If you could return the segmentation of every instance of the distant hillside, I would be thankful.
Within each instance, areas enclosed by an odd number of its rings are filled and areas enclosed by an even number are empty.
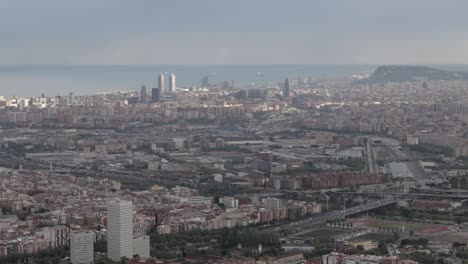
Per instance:
[[[432,80],[458,80],[463,79],[468,80],[468,72],[461,72],[441,70],[423,66],[380,66],[371,76],[363,81],[369,83],[376,83],[399,82],[408,82],[421,80],[425,81]]]

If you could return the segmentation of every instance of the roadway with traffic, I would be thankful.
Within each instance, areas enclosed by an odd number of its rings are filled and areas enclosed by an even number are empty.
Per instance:
[[[308,229],[302,229],[306,226],[310,226],[322,224],[329,220],[343,219],[349,216],[382,207],[395,203],[399,200],[395,197],[389,196],[381,200],[374,201],[358,206],[345,209],[322,213],[311,217],[307,219],[296,221],[275,229],[275,231],[300,230],[300,231],[288,236],[290,237],[294,237],[311,231]]]

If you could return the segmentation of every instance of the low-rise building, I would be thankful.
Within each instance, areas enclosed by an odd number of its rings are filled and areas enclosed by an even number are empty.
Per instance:
[[[95,234],[91,231],[75,231],[71,233],[70,240],[70,252],[71,264],[90,264],[94,263],[94,248]]]

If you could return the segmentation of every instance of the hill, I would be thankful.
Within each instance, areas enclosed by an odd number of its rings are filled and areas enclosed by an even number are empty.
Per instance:
[[[468,72],[449,71],[443,70],[422,66],[379,66],[376,70],[371,76],[363,81],[369,83],[376,83],[399,82],[423,81],[438,80],[468,80]]]

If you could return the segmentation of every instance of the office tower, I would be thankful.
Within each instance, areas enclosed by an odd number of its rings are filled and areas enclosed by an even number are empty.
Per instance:
[[[222,86],[224,90],[225,89],[229,89],[229,82],[228,81],[224,81]]]
[[[158,102],[160,101],[161,93],[161,89],[159,88],[152,88],[152,102]]]
[[[131,201],[118,200],[108,201],[107,208],[107,238],[108,258],[114,261],[120,261],[122,257],[133,258],[133,218],[132,214],[133,206]]]
[[[209,80],[208,76],[204,76],[202,79],[201,86],[204,87],[208,87],[209,85]]]
[[[140,96],[140,100],[143,104],[144,103],[147,101],[147,93],[146,86],[144,85],[141,86]]]
[[[90,264],[94,263],[94,250],[93,246],[95,239],[95,234],[91,231],[76,231],[71,233],[70,240],[70,256],[72,264]]]
[[[171,74],[169,78],[169,84],[168,91],[171,92],[175,92],[176,86],[176,76],[173,74]]]
[[[144,236],[136,238],[135,237],[133,244],[133,255],[137,255],[142,259],[146,259],[150,257],[150,237],[148,236]]]
[[[164,79],[164,75],[162,74],[160,74],[158,78],[158,87],[160,90],[160,92],[163,92],[165,87]]]
[[[71,91],[69,94],[69,104],[72,104],[74,97],[74,95]]]
[[[283,92],[283,96],[288,97],[289,97],[290,93],[289,81],[288,78],[286,78],[284,84]]]

